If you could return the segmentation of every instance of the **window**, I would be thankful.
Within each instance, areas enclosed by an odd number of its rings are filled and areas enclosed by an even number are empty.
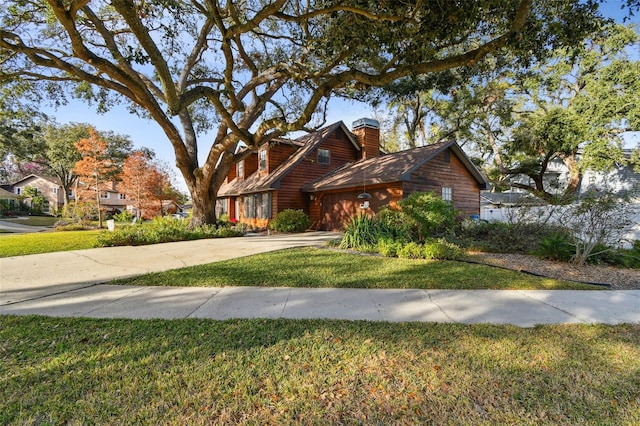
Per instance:
[[[452,188],[450,187],[442,187],[442,199],[445,201],[451,202],[453,201],[452,194]]]
[[[272,201],[271,193],[264,193],[260,194],[255,194],[244,197],[244,217],[249,218],[270,219],[272,215],[271,207]]]
[[[21,187],[15,187],[14,190],[15,190],[15,194],[20,195],[21,195],[22,189]]]
[[[223,198],[221,199],[217,199],[216,202],[216,216],[219,217],[223,215],[228,215],[229,211],[228,207],[229,205],[229,199],[227,198]]]
[[[71,198],[75,197],[75,194],[73,190],[71,188],[67,193],[69,198]]]
[[[318,149],[318,154],[317,156],[318,164],[325,165],[329,165],[330,163],[330,151],[327,149]]]
[[[103,199],[109,199],[110,197],[109,198],[109,193],[107,192],[101,192],[100,194],[100,198]]]
[[[241,161],[237,163],[237,174],[238,178],[244,178],[244,160],[241,160]]]
[[[444,159],[445,163],[450,163],[450,156],[451,152],[450,149],[446,149],[444,152]]]
[[[53,194],[57,195],[58,193],[59,188],[58,187],[54,187],[52,188]]]
[[[126,198],[126,194],[119,193],[118,195],[118,199],[121,200],[125,200]]]
[[[266,171],[267,169],[267,153],[266,149],[263,149],[259,151],[259,170],[262,171]]]

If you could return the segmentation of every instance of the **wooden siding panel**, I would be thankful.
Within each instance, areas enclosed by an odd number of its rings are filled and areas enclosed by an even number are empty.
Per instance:
[[[325,175],[346,163],[356,161],[359,157],[360,153],[349,140],[341,129],[337,129],[324,140],[316,149],[312,151],[286,176],[281,180],[278,195],[278,212],[287,209],[301,209],[308,214],[310,213],[310,204],[309,195],[301,192],[300,188],[306,184],[311,182]],[[317,152],[318,148],[327,149],[330,151],[330,164],[326,165],[317,164]]]
[[[268,168],[269,172],[273,172],[277,168],[283,163],[292,155],[296,152],[296,148],[288,144],[274,143],[269,146],[268,153]]]
[[[478,183],[459,158],[452,151],[450,157],[449,163],[445,159],[445,153],[442,153],[412,173],[410,181],[403,184],[404,192],[405,197],[414,192],[433,191],[440,196],[443,187],[448,187],[452,188],[454,207],[460,211],[462,215],[467,216],[480,213],[480,188]]]

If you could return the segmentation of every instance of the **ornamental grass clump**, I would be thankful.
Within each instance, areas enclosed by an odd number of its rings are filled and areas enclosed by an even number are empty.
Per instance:
[[[366,215],[359,215],[352,218],[345,226],[344,234],[341,242],[338,248],[345,249],[352,249],[364,251],[376,251],[376,247],[381,234],[379,223],[373,218]]]

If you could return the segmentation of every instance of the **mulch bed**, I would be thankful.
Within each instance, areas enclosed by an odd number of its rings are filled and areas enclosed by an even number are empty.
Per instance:
[[[593,265],[578,266],[570,263],[538,259],[534,256],[518,254],[490,253],[471,253],[469,257],[471,261],[498,267],[559,279],[592,284],[605,285],[613,289],[640,289],[640,270],[616,268],[611,266]]]

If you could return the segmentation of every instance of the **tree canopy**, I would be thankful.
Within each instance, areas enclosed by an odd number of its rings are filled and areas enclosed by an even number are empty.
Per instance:
[[[412,118],[421,117],[422,122],[413,125],[426,130],[423,139],[427,143],[453,137],[483,158],[485,169],[498,187],[514,177],[523,176],[528,178],[512,181],[513,186],[528,190],[547,199],[553,198],[555,193],[573,194],[578,187],[584,169],[603,171],[625,162],[620,136],[623,132],[640,130],[640,61],[630,56],[628,50],[639,47],[639,38],[633,27],[610,23],[594,33],[578,45],[554,49],[546,59],[525,67],[509,65],[502,66],[487,60],[475,75],[459,71],[397,82],[384,88],[382,95],[392,105],[399,105],[392,114],[405,119],[408,109]],[[557,188],[550,188],[544,177],[553,161],[562,161],[569,170],[567,182]],[[415,132],[407,131],[409,139]]]
[[[431,2],[403,0],[257,0],[229,1],[167,0],[148,2],[141,0],[46,0],[14,2],[0,11],[0,82],[27,82],[62,103],[66,93],[97,103],[98,110],[110,108],[114,102],[126,102],[133,112],[157,122],[175,151],[176,161],[193,199],[193,224],[215,221],[215,196],[231,165],[252,151],[237,152],[235,146],[240,140],[252,149],[287,133],[322,124],[327,100],[333,96],[351,96],[368,88],[386,85],[403,77],[440,72],[452,68],[473,66],[489,56],[498,62],[506,60],[529,64],[545,57],[551,49],[574,45],[604,22],[598,10],[599,0],[475,0]],[[216,129],[212,142],[199,141],[204,130]],[[638,0],[625,0],[632,10],[638,10]],[[198,152],[202,149],[205,160],[200,164]]]

